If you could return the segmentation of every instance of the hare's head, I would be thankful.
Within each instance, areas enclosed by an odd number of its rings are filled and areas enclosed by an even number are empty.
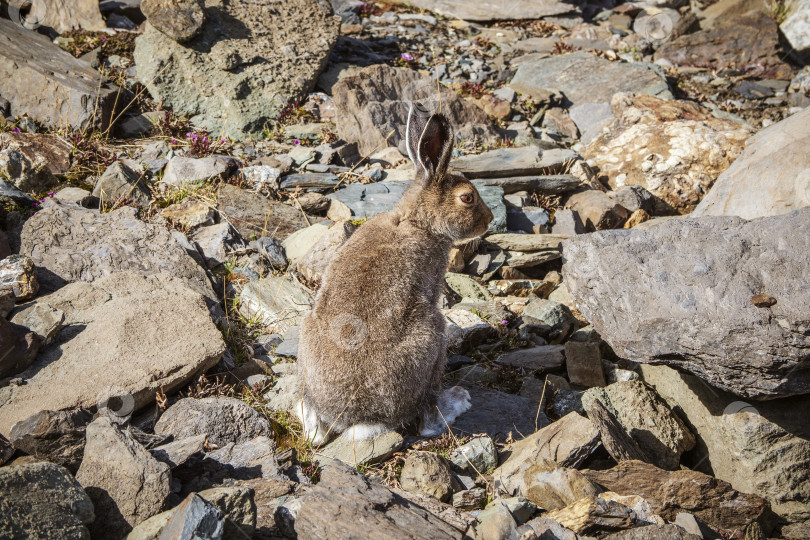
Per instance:
[[[416,174],[412,188],[403,202],[405,212],[419,225],[455,242],[470,239],[484,234],[494,215],[481,198],[473,184],[464,177],[448,171],[454,139],[453,130],[446,118],[441,114],[428,115],[424,108],[417,104],[413,104],[409,113],[406,138],[408,153],[415,166]]]

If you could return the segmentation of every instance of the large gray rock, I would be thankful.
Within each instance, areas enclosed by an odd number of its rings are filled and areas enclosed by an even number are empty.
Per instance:
[[[408,455],[403,466],[400,477],[400,483],[403,490],[433,497],[441,501],[446,501],[452,496],[452,482],[449,462],[443,457],[435,453],[423,451],[418,451]]]
[[[548,16],[564,14],[574,10],[575,6],[554,0],[489,0],[481,2],[471,2],[467,0],[415,0],[402,3],[435,12],[450,17],[471,21],[483,22],[501,20],[537,19]]]
[[[268,121],[275,120],[289,102],[300,97],[312,88],[337,39],[340,20],[334,17],[315,0],[295,0],[279,3],[259,3],[243,0],[224,3],[217,0],[204,0],[205,21],[197,36],[182,45],[147,22],[145,32],[137,39],[134,56],[139,78],[154,98],[160,100],[177,114],[188,115],[195,125],[219,136],[226,136],[234,140],[241,140],[251,135],[259,135]]]
[[[39,282],[46,290],[54,290],[67,283],[79,281],[89,282],[115,272],[130,270],[146,274],[162,273],[183,279],[191,288],[211,298],[215,298],[205,272],[165,228],[145,223],[139,219],[134,208],[124,207],[109,213],[102,213],[52,199],[45,203],[43,209],[26,221],[22,231],[20,253],[29,256],[39,269]]]
[[[175,440],[205,434],[211,443],[221,446],[229,442],[238,443],[260,436],[272,436],[273,431],[266,419],[244,402],[235,398],[225,397],[210,397],[200,399],[184,398],[167,409],[155,425],[155,434],[173,435]]]
[[[59,410],[77,407],[91,408],[105,402],[112,397],[121,397],[119,411],[124,415],[152,402],[158,391],[170,392],[216,363],[226,349],[221,334],[212,321],[203,296],[188,288],[183,280],[165,275],[143,276],[133,272],[119,272],[89,283],[74,283],[37,300],[62,310],[65,315],[64,328],[54,343],[42,350],[30,368],[19,375],[27,384],[0,388],[0,433],[8,433],[13,424],[43,410]]]
[[[26,30],[21,26],[9,20],[0,18],[0,94],[11,103],[13,115],[27,114],[35,120],[50,128],[58,129],[68,125],[80,132],[92,126],[106,127],[111,119],[118,89],[86,62],[75,58],[52,43],[47,37]]]
[[[632,381],[620,381],[603,388],[590,388],[582,398],[584,409],[590,413],[592,400],[598,400],[615,416],[625,430],[653,462],[657,466],[664,469],[673,470],[679,467],[681,454],[695,447],[695,437],[681,419],[673,413],[669,405],[648,386],[637,380]]]
[[[786,215],[746,221],[733,217],[707,217],[695,219],[673,219],[641,230],[609,231],[569,239],[563,243],[565,281],[580,311],[619,356],[643,363],[662,363],[690,371],[716,386],[745,397],[766,398],[810,393],[810,369],[797,369],[806,358],[810,342],[806,329],[810,323],[810,291],[804,283],[810,248],[810,208]],[[605,309],[612,304],[622,309]]]
[[[90,533],[87,527],[94,519],[94,510],[92,502],[81,486],[66,469],[51,463],[44,462],[17,466],[0,467],[0,537],[9,539],[38,538],[46,539],[55,538],[74,540],[90,540]]]
[[[672,97],[665,78],[659,67],[645,63],[635,63],[613,62],[596,56],[587,52],[574,52],[526,62],[521,64],[510,85],[514,89],[529,96],[546,94],[545,90],[554,89],[560,90],[573,105],[609,103],[613,94],[617,92],[629,92],[654,95],[666,98]]]
[[[167,503],[171,488],[171,475],[168,465],[158,461],[134,439],[130,433],[104,417],[99,417],[87,427],[87,441],[83,461],[75,477],[88,493],[93,503],[97,517],[91,528],[94,537],[121,538],[134,526],[160,512]]]
[[[739,491],[758,494],[770,502],[775,512],[793,521],[810,519],[810,470],[806,465],[810,460],[810,429],[805,419],[810,412],[810,395],[758,402],[751,404],[741,401],[734,395],[714,389],[695,376],[676,371],[666,366],[641,365],[644,378],[671,407],[677,408],[696,437],[697,445],[691,458],[698,463],[694,468],[713,475],[728,482]]]
[[[802,207],[810,206],[810,159],[804,142],[810,135],[810,107],[762,130],[748,140],[742,153],[718,179],[712,188],[695,209],[691,216],[716,215],[732,215],[747,219],[787,213]]]
[[[349,142],[357,142],[361,154],[366,155],[387,146],[398,146],[404,138],[408,112],[411,102],[418,101],[433,112],[438,109],[437,87],[433,79],[414,70],[378,64],[365,68],[354,75],[343,78],[332,87],[336,112],[338,135]],[[456,137],[486,142],[494,140],[497,136],[484,112],[449,89],[441,88],[442,111],[456,130]]]
[[[358,472],[336,461],[323,471],[320,483],[305,494],[294,525],[298,537],[311,539],[356,538],[407,538],[415,540],[462,539],[462,531],[446,523],[424,508],[405,499],[379,484],[371,482]]]

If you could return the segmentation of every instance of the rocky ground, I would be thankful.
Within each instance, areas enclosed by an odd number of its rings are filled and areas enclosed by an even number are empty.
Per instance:
[[[810,252],[810,3],[754,0],[560,3],[555,0],[414,0],[407,2],[204,0],[0,1],[0,538],[113,539],[367,538],[578,539],[810,539],[810,290],[806,276]],[[453,250],[441,305],[448,325],[447,383],[466,386],[474,404],[443,437],[428,439],[394,431],[362,443],[339,436],[321,449],[308,445],[291,410],[303,383],[296,374],[299,320],[310,309],[323,272],[338,249],[365,220],[394,206],[414,174],[402,141],[409,104],[415,100],[450,117],[459,137],[451,166],[472,180],[495,217],[485,238]]]

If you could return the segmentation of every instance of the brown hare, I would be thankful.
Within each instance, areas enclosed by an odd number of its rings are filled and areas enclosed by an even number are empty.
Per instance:
[[[446,321],[437,306],[453,244],[485,234],[493,215],[472,184],[463,177],[447,172],[455,136],[446,118],[440,114],[429,115],[420,105],[411,106],[406,132],[407,151],[416,168],[416,177],[395,209],[363,223],[339,251],[325,272],[313,309],[303,320],[298,362],[302,375],[303,398],[296,408],[308,440],[321,445],[330,436],[352,428],[355,440],[370,438],[388,430],[419,423],[422,436],[441,434],[448,424],[470,407],[469,393],[460,386],[441,391],[446,362]]]

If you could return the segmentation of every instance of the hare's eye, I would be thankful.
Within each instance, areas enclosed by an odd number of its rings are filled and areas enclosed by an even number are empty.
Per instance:
[[[466,204],[470,204],[473,202],[474,198],[472,194],[464,194],[460,196],[460,200],[464,203]]]

